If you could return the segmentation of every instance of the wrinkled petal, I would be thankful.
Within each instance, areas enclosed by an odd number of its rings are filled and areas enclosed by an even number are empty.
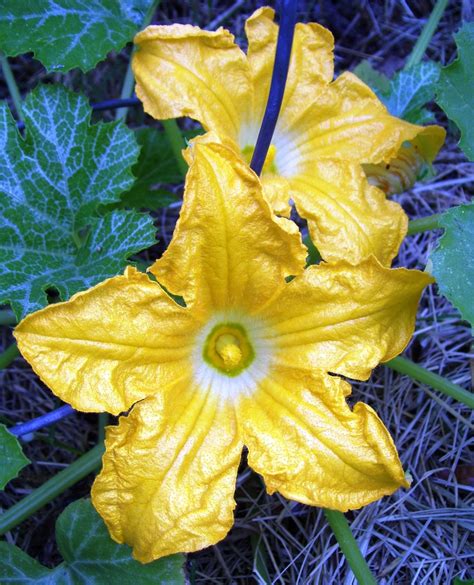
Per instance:
[[[314,94],[333,79],[333,57],[334,39],[330,31],[315,23],[296,23],[291,58],[282,106],[282,111],[287,119],[298,116],[303,104],[314,99]],[[246,22],[245,28],[248,40],[248,58],[254,89],[254,102],[253,111],[248,114],[248,123],[252,124],[257,134],[267,101],[273,68],[278,32],[278,25],[274,23],[274,10],[268,7],[261,7]]]
[[[383,192],[370,185],[359,165],[336,161],[327,161],[314,164],[312,176],[300,175],[291,180],[291,195],[295,202],[299,215],[307,220],[312,240],[323,258],[328,261],[346,260],[355,265],[372,254],[384,265],[388,266],[396,255],[407,230],[408,219],[399,204],[387,200]]]
[[[228,31],[221,28],[215,32],[205,31],[196,26],[174,24],[170,26],[150,26],[135,36],[134,41],[138,49],[133,56],[132,65],[136,80],[136,94],[143,103],[145,111],[155,118],[160,119],[188,116],[200,122],[207,130],[211,129],[221,134],[237,139],[242,114],[246,109],[252,99],[252,93],[249,68],[245,55],[235,43],[233,35]]]
[[[113,538],[118,542],[132,545],[134,557],[143,562],[149,562],[159,557],[178,552],[191,552],[214,544],[225,537],[233,523],[235,481],[242,448],[233,410],[207,389],[194,386],[188,379],[173,388],[172,395],[158,395],[148,398],[136,405],[127,417],[121,417],[118,426],[108,427],[106,437],[106,452],[103,458],[103,468],[92,489],[92,502],[106,523]]]
[[[109,279],[87,291],[76,294],[69,301],[51,305],[26,317],[14,331],[21,352],[39,376],[61,399],[82,411],[105,411],[116,414],[126,410],[136,401],[165,388],[181,378],[189,367],[194,337],[201,325],[192,312],[179,306],[166,295],[158,284],[133,268],[127,268],[125,275]]]
[[[264,194],[271,207],[276,215],[290,218],[291,210],[290,200],[291,194],[290,182],[286,178],[276,175],[267,175],[261,177],[261,180]]]
[[[445,134],[444,129],[438,126],[429,126],[414,139],[403,144],[395,157],[391,159],[389,163],[369,164],[364,164],[363,167],[370,184],[377,186],[389,196],[403,192],[411,188],[417,181],[425,179],[431,173],[431,164],[437,153],[436,145],[440,145],[444,142]]]
[[[278,368],[261,385],[257,393],[250,398],[243,399],[239,405],[239,420],[241,420],[243,439],[249,450],[248,457],[249,465],[263,476],[269,494],[277,491],[286,497],[306,504],[325,507],[342,511],[358,508],[393,492],[401,486],[408,487],[395,447],[389,433],[374,411],[364,403],[357,403],[352,412],[344,399],[350,392],[350,385],[338,378],[302,370],[289,370]]]
[[[423,288],[434,280],[428,274],[414,270],[384,268],[371,256],[358,266],[352,266],[345,262],[310,266],[302,276],[296,278],[286,286],[286,290],[260,313],[269,328],[260,336],[276,346],[275,362],[290,367],[327,371],[361,380],[367,379],[375,366],[394,357],[403,351],[413,334],[418,302]]]
[[[291,205],[289,204],[290,194],[290,183],[286,178],[273,173],[269,173],[264,170],[260,176],[260,180],[263,188],[263,192],[273,211],[276,215],[289,218],[291,213]],[[192,146],[196,144],[221,144],[234,151],[240,158],[242,153],[236,143],[224,136],[220,136],[216,133],[211,131],[193,138],[189,143]],[[192,160],[191,150],[188,149],[184,154],[189,164]],[[251,163],[248,159],[247,163]]]
[[[286,276],[298,274],[304,270],[306,251],[297,228],[293,222],[275,217],[263,196],[262,189],[257,177],[235,153],[221,145],[196,143],[188,155],[194,158],[187,176],[184,201],[171,243],[163,256],[152,266],[151,271],[170,292],[183,296],[187,303],[201,303],[216,310],[230,309],[235,306],[241,309],[263,305],[284,286]]]
[[[433,156],[437,153],[442,143],[439,139],[441,133],[433,135],[429,127],[416,126],[390,115],[385,107],[371,90],[353,74],[345,72],[321,94],[316,95],[313,102],[300,108],[300,115],[298,119],[285,122],[285,115],[282,111],[280,133],[285,134],[285,155],[281,157],[279,168],[280,173],[288,178],[299,173],[310,174],[313,166],[318,160],[327,159],[376,164],[382,162],[387,163],[396,156],[402,144],[420,135],[425,136],[424,143],[430,143],[430,151]]]

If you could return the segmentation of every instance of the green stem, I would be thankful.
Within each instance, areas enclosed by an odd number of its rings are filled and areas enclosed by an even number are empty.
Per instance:
[[[108,413],[104,412],[105,413],[99,413],[98,420],[99,425],[98,426],[98,444],[103,444],[105,439],[105,427],[108,425],[109,421],[109,417]]]
[[[134,84],[134,76],[133,71],[131,67],[131,59],[135,50],[133,47],[132,51],[129,64],[127,68],[126,74],[124,79],[122,88],[120,96],[121,99],[125,99],[129,98],[133,94]],[[129,107],[124,107],[122,108],[117,108],[115,112],[115,120],[125,120],[128,113]]]
[[[433,215],[411,221],[409,222],[407,235],[412,235],[423,232],[428,230],[441,229],[440,221],[444,214],[433,214]]]
[[[419,63],[421,60],[434,34],[448,3],[448,0],[437,0],[437,1],[414,47],[405,64],[404,69],[407,69]]]
[[[377,582],[370,570],[364,558],[352,533],[349,525],[343,513],[334,510],[324,509],[324,513],[329,524],[330,525],[342,551],[359,584],[360,585],[377,585]]]
[[[0,313],[0,326],[9,326],[17,324],[17,320],[13,312],[13,311],[6,309],[8,310],[1,310]]]
[[[0,370],[4,369],[4,368],[8,367],[13,360],[20,355],[18,348],[16,343],[11,344],[4,352],[0,354]]]
[[[183,136],[175,119],[171,119],[167,120],[162,120],[163,127],[171,148],[183,177],[185,176],[188,168],[186,163],[182,155],[182,149],[185,148],[185,142]]]
[[[7,58],[4,53],[0,51],[0,61],[2,69],[4,74],[5,80],[13,102],[17,115],[20,120],[23,120],[22,111],[22,103],[21,96],[9,63]]]
[[[100,463],[104,449],[102,445],[98,445],[92,449],[66,468],[57,474],[38,488],[33,491],[27,496],[11,507],[0,517],[0,535],[2,535],[16,526],[70,487],[97,469]]]
[[[134,46],[131,52],[130,58],[123,84],[120,96],[121,99],[126,99],[132,96],[134,88],[134,76],[131,64],[133,55],[136,50]],[[155,0],[150,6],[142,24],[143,28],[147,27],[150,23],[157,8],[161,0]],[[116,109],[115,116],[115,120],[125,120],[128,113],[128,107],[125,107]]]
[[[451,397],[473,409],[474,407],[474,393],[468,391],[456,384],[451,382],[445,378],[427,370],[404,357],[399,356],[383,364],[398,372],[407,375],[421,384],[425,384],[441,392],[447,396]]]

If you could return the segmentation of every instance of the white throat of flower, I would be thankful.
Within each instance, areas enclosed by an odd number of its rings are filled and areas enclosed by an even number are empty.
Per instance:
[[[196,337],[193,355],[193,377],[199,388],[210,391],[217,397],[232,402],[243,396],[251,396],[257,389],[259,384],[268,374],[274,352],[272,343],[263,337],[263,333],[266,328],[264,323],[257,319],[246,316],[237,311],[226,311],[215,315],[209,320]]]
[[[287,178],[297,175],[300,161],[300,152],[299,148],[296,144],[296,136],[293,136],[291,132],[283,130],[277,125],[272,140],[270,150],[272,154],[270,165],[267,165],[273,172],[279,176]],[[257,140],[259,124],[248,124],[241,125],[238,142],[241,151],[245,159],[248,152],[252,152]],[[263,174],[266,174],[264,166]]]

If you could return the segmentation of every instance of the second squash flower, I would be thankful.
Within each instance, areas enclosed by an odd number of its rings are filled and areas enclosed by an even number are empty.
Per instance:
[[[420,127],[391,116],[373,92],[353,74],[345,73],[333,82],[333,38],[331,33],[320,25],[297,23],[288,78],[280,116],[261,178],[266,196],[277,214],[288,215],[290,198],[294,201],[301,216],[307,219],[312,239],[325,260],[345,259],[355,264],[373,253],[383,264],[390,265],[406,232],[407,219],[399,204],[388,201],[380,190],[368,184],[361,164],[389,163],[399,152],[403,142],[416,140],[425,159],[432,162],[444,139],[444,130],[436,126]],[[250,163],[266,104],[272,72],[278,30],[272,9],[265,7],[256,11],[245,23],[249,46],[246,54],[235,44],[233,35],[224,28],[212,33],[190,25],[151,26],[136,36],[137,51],[133,60],[137,94],[148,113],[157,119],[187,116],[199,121],[211,134],[197,140],[223,142]]]

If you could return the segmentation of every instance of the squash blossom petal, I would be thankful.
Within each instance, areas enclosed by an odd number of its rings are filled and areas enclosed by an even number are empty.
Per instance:
[[[395,157],[389,163],[369,164],[363,164],[364,171],[370,184],[376,186],[389,196],[404,192],[411,188],[416,182],[427,178],[431,172],[431,163],[438,152],[434,148],[438,131],[438,126],[431,126],[426,128],[424,133],[410,142],[404,143]]]
[[[297,23],[288,77],[280,115],[261,177],[267,197],[277,215],[289,215],[289,200],[293,200],[300,215],[307,219],[312,239],[325,260],[345,259],[354,264],[373,253],[383,265],[388,265],[396,254],[407,229],[407,218],[399,204],[387,200],[384,193],[370,185],[360,169],[361,164],[388,164],[397,155],[403,143],[418,139],[428,162],[432,161],[444,141],[444,130],[436,126],[423,128],[393,117],[370,89],[353,74],[346,72],[333,82],[333,38],[330,32],[317,24]],[[136,92],[148,113],[157,119],[187,116],[199,121],[212,136],[199,137],[198,141],[218,140],[234,149],[249,163],[251,159],[267,101],[278,32],[272,8],[264,7],[257,10],[246,22],[248,49],[247,55],[235,44],[233,35],[223,28],[210,32],[191,25],[150,26],[135,37],[137,48],[132,64],[136,80]]]
[[[352,388],[337,374],[365,381],[374,367],[404,350],[413,331],[420,291],[433,280],[427,274],[413,270],[385,268],[372,256],[358,266],[342,261],[304,268],[306,251],[294,222],[275,216],[263,194],[260,180],[232,150],[219,144],[196,144],[187,178],[183,208],[168,250],[150,269],[156,281],[132,268],[62,303],[54,304],[25,318],[14,331],[21,352],[55,394],[82,411],[131,412],[107,430],[103,468],[92,489],[92,500],[116,541],[132,545],[135,557],[144,563],[178,551],[195,551],[223,539],[233,523],[235,481],[243,446],[248,446],[248,464],[264,477],[269,493],[277,491],[296,501],[345,511],[362,506],[407,485],[393,440],[371,407],[360,402],[351,411],[345,400]],[[177,303],[166,291],[184,298],[185,306]]]

